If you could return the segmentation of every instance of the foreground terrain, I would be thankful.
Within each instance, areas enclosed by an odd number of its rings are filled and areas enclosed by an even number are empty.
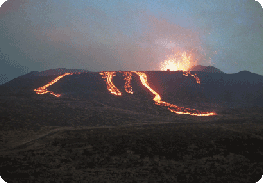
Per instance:
[[[225,110],[221,108],[217,111],[218,115],[209,117],[195,117],[187,115],[175,115],[148,100],[141,99],[140,107],[135,106],[125,110],[125,103],[113,104],[116,99],[110,97],[100,102],[95,98],[91,99],[69,98],[57,98],[47,95],[41,96],[1,96],[1,123],[0,175],[7,182],[257,182],[263,173],[263,137],[262,108]]]

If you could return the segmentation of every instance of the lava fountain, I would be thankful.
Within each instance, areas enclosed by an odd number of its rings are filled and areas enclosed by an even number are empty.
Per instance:
[[[168,59],[163,62],[162,62],[160,67],[162,71],[170,70],[171,71],[183,71],[183,75],[186,76],[190,76],[194,77],[197,83],[200,84],[200,80],[198,76],[195,74],[191,74],[190,71],[188,71],[190,68],[194,63],[195,62],[191,61],[191,55],[187,56],[185,51],[181,54],[175,54],[171,56],[168,56]],[[181,57],[179,56],[181,55]]]
[[[190,70],[189,69],[194,63],[195,62],[191,61],[191,56],[187,56],[185,51],[181,54],[175,54],[171,56],[167,57],[169,58],[162,63],[161,64],[161,70],[164,71],[168,70],[173,71],[178,71],[178,70],[182,71],[184,76],[190,76],[194,77],[197,83],[200,84],[200,78],[195,74],[191,74]],[[187,108],[179,107],[173,104],[168,103],[163,101],[161,101],[161,97],[160,100],[155,100],[156,104],[159,105],[167,106],[170,111],[179,114],[188,114],[198,116],[207,116],[216,115],[216,113],[212,112],[201,112],[195,109],[191,109]],[[140,77],[142,82],[144,82],[144,86],[147,86],[147,88],[151,88],[147,82],[147,76],[143,73],[136,73],[141,76]],[[158,99],[160,96],[158,94]]]
[[[162,62],[160,67],[162,71],[165,71],[169,69],[171,71],[177,71],[179,70],[188,71],[192,64],[191,60],[191,56],[186,55],[186,52],[181,53],[183,54],[180,53],[169,56],[168,55],[168,59],[163,62]]]
[[[47,84],[43,86],[33,90],[37,93],[35,94],[44,94],[49,93],[57,97],[59,97],[62,95],[60,94],[55,94],[54,92],[50,91],[47,90],[47,88],[55,83],[62,78],[68,75],[73,75],[73,73],[64,73],[64,74],[59,76]]]

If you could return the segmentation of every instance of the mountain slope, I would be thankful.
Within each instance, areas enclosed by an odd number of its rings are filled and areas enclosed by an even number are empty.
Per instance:
[[[263,76],[258,75],[247,71],[243,71],[235,74],[213,73],[204,71],[191,71],[192,74],[196,74],[200,78],[201,84],[196,83],[196,79],[192,76],[186,76],[180,71],[145,71],[148,77],[148,81],[151,87],[158,93],[159,93],[164,101],[181,106],[195,106],[200,109],[207,108],[211,108],[211,105],[220,105],[226,107],[244,107],[263,106]],[[138,76],[134,72],[132,75],[131,85],[134,92],[133,95],[126,93],[124,88],[125,82],[124,77],[122,72],[117,72],[117,74],[112,80],[115,85],[124,95],[120,97],[111,95],[107,88],[106,82],[98,72],[81,72],[80,73],[66,76],[48,88],[48,90],[62,95],[62,97],[78,97],[91,98],[92,96],[99,95],[96,99],[110,106],[116,105],[118,103],[125,103],[126,106],[136,105],[135,101],[146,100],[153,103],[153,94],[146,88],[142,84]],[[27,74],[27,76],[21,76],[5,84],[0,87],[0,95],[36,95],[34,89],[38,88],[45,85],[57,77],[57,75],[51,75],[52,71],[42,72],[45,73],[49,73],[49,76],[39,76],[43,74],[35,73]],[[124,97],[130,97],[131,103],[129,104],[125,102],[126,98]],[[199,67],[202,69],[210,71],[208,67]],[[109,102],[110,97],[114,102]]]
[[[213,66],[205,66],[198,65],[194,66],[188,70],[193,71],[199,71],[211,73],[225,73],[223,72],[217,68],[216,68]]]

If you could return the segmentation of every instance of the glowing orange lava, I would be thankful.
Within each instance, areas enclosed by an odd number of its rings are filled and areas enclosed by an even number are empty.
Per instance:
[[[184,71],[183,74],[185,76],[189,76],[189,75],[194,77],[195,78],[197,83],[200,84],[200,80],[198,76],[195,74],[191,74],[190,71]]]
[[[55,94],[54,92],[50,91],[47,90],[47,88],[55,83],[62,78],[67,75],[71,75],[74,73],[64,73],[64,74],[59,76],[47,84],[43,86],[33,90],[37,93],[35,94],[44,94],[49,93],[57,97],[59,97],[62,95],[60,94]]]
[[[179,107],[173,104],[168,103],[164,101],[162,101],[160,95],[150,87],[148,82],[147,79],[147,75],[145,73],[141,72],[133,71],[134,72],[139,76],[142,83],[147,89],[151,91],[151,93],[155,95],[154,100],[156,105],[165,106],[167,106],[170,111],[175,113],[178,114],[187,114],[197,116],[209,116],[216,115],[216,113],[212,112],[201,112],[195,109],[186,108],[182,107]]]
[[[114,71],[104,71],[99,73],[101,74],[99,75],[102,75],[102,78],[106,79],[106,81],[107,89],[113,94],[119,96],[123,94],[118,90],[118,88],[113,84],[112,80],[113,76],[116,76],[116,72]]]
[[[161,100],[161,96],[149,86],[146,73],[142,72],[135,71],[131,71],[131,72],[123,72],[123,73],[125,77],[125,91],[128,93],[133,94],[132,88],[131,86],[132,72],[133,72],[137,74],[139,76],[142,83],[155,97],[152,99],[154,100],[156,105],[164,106],[168,107],[168,110],[177,114],[187,114],[197,116],[209,116],[216,115],[216,113],[212,112],[201,112],[195,109],[186,108],[182,107],[179,107],[173,104],[171,104]],[[104,78],[106,82],[107,88],[111,93],[118,96],[122,95],[122,94],[114,84],[113,85],[112,78],[117,75],[115,71],[104,71],[99,73],[101,74],[103,79]],[[61,94],[56,94],[52,91],[48,91],[47,88],[55,83],[62,78],[67,75],[73,75],[73,73],[63,73],[65,74],[59,76],[47,84],[34,90],[37,94],[44,94],[49,93],[57,97],[61,97]],[[184,71],[183,75],[188,76],[193,76],[200,85],[200,80],[196,75],[192,75],[189,71]],[[74,73],[77,74],[81,74],[79,73]]]
[[[130,72],[123,72],[123,73],[125,77],[125,86],[124,87],[126,92],[132,94],[133,94],[132,88],[131,85],[132,73]]]
[[[175,71],[179,70],[188,71],[191,66],[194,63],[192,62],[191,61],[191,56],[187,56],[185,51],[182,54],[180,53],[169,56],[168,55],[168,59],[161,63],[161,67],[160,67],[162,71],[165,71],[169,69],[171,71]]]

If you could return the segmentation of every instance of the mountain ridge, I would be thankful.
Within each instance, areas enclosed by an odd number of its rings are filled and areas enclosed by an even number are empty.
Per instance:
[[[205,103],[209,106],[210,104],[215,103],[229,107],[244,107],[263,106],[263,76],[246,71],[242,71],[234,74],[218,73],[213,73],[202,71],[191,71],[192,74],[196,74],[200,79],[201,83],[197,85],[196,80],[193,76],[184,76],[183,71],[144,71],[148,77],[148,81],[150,85],[155,91],[161,95],[162,99],[168,102],[176,104],[182,104],[182,106],[201,105]],[[100,93],[106,97],[112,96],[107,89],[105,81],[98,72],[91,72],[82,70],[72,69],[70,71],[83,71],[72,75],[66,76],[53,85],[52,85],[47,89],[50,91],[61,94],[65,97],[76,96],[88,97],[95,95],[96,93]],[[64,69],[54,69],[56,72],[48,70],[48,72],[42,71],[42,73],[36,72],[32,72],[14,79],[0,86],[0,95],[37,95],[33,90],[43,86],[55,79],[58,75],[53,74],[57,72],[66,72],[70,70]],[[152,94],[142,85],[138,76],[133,73],[132,76],[131,85],[134,91],[134,95],[140,98],[143,97],[136,94],[140,93],[148,93],[145,97],[152,101]],[[112,80],[116,87],[121,90],[124,95],[127,95],[124,89],[125,80],[124,80],[123,71],[116,71],[117,75]],[[44,73],[49,73],[49,75]]]
[[[208,66],[196,65],[192,67],[188,70],[191,71],[201,71],[211,73],[224,73],[224,72],[217,68],[213,66]]]
[[[50,69],[43,71],[32,71],[29,73],[18,77],[23,77],[38,76],[44,76],[57,75],[61,75],[65,73],[70,73],[85,72],[92,72],[87,70],[81,69],[71,69],[61,68],[57,68],[55,69]]]

